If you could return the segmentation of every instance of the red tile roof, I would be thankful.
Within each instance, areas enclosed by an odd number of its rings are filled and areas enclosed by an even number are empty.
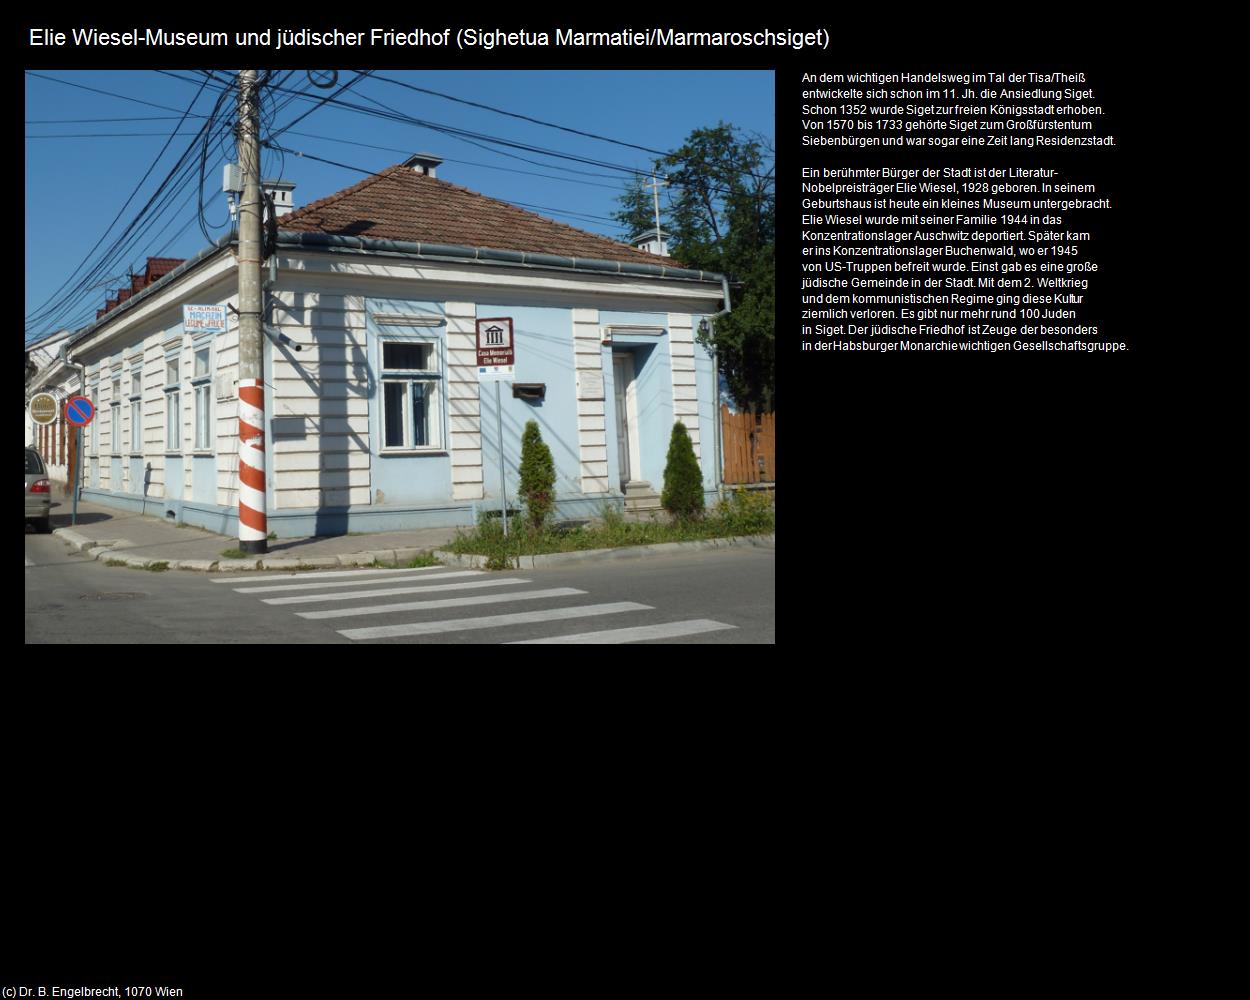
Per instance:
[[[158,280],[185,262],[185,259],[167,258],[156,258],[148,257],[145,272],[145,286]]]
[[[678,268],[682,265],[596,234],[583,231],[397,164],[354,185],[289,214],[279,220],[280,229],[387,240],[437,243],[591,259],[630,262]]]
[[[113,298],[106,298],[105,308],[97,311],[97,320],[129,298],[161,278],[183,263],[184,259],[148,257],[144,273],[130,275],[130,287],[118,290]]]

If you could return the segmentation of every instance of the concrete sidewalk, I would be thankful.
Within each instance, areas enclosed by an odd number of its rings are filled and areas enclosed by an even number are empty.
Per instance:
[[[234,559],[222,556],[224,550],[238,549],[238,539],[217,534],[197,527],[175,525],[154,516],[124,511],[79,500],[77,524],[71,528],[70,502],[64,498],[54,505],[52,516],[53,533],[80,551],[96,559],[116,560],[141,568],[155,562],[168,562],[168,568],[218,571],[371,565],[375,562],[403,564],[454,539],[456,528],[439,528],[327,537],[270,540],[265,556]]]

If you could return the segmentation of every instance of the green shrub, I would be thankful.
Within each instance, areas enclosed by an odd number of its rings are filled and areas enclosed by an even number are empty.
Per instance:
[[[531,530],[541,532],[555,507],[555,487],[556,477],[554,463],[550,450],[543,441],[537,422],[531,419],[526,425],[522,437],[519,495],[526,505],[527,517]]]
[[[725,527],[726,533],[733,535],[745,535],[768,534],[775,531],[775,516],[772,498],[766,493],[737,489],[718,505],[716,514]]]
[[[681,519],[690,519],[700,516],[704,509],[702,476],[687,429],[681,421],[677,421],[674,426],[667,456],[661,505],[674,516]]]

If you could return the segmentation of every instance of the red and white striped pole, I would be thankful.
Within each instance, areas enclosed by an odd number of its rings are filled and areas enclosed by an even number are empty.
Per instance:
[[[239,386],[239,530],[240,550],[249,553],[267,551],[267,529],[265,479],[264,417],[264,380],[256,379]]]
[[[239,285],[239,509],[239,549],[246,554],[263,554],[267,552],[264,431],[265,417],[263,366],[261,267],[262,261],[258,122],[259,98],[255,70],[241,70],[239,76],[239,152],[243,191],[239,215],[238,263]]]

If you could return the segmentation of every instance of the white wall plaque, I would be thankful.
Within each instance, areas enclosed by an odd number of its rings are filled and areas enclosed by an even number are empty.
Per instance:
[[[587,400],[600,400],[604,398],[604,378],[601,371],[580,370],[577,374],[578,389],[577,394],[578,399]]]

